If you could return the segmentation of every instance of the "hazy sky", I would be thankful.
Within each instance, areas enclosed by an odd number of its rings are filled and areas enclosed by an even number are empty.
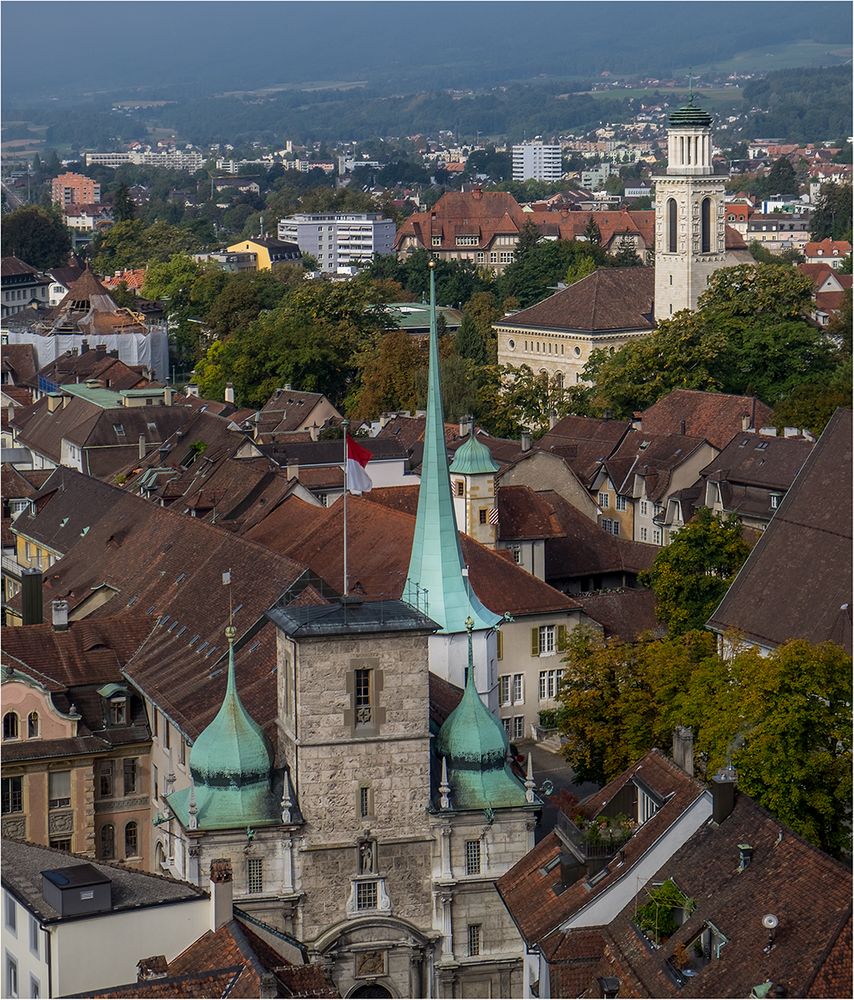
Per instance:
[[[39,94],[177,84],[223,89],[296,81],[369,79],[386,83],[416,81],[437,89],[460,81],[475,82],[482,66],[492,73],[568,75],[588,73],[613,61],[618,72],[621,59],[642,56],[684,66],[708,56],[727,55],[734,45],[769,45],[802,37],[837,43],[850,38],[851,6],[846,2],[670,3],[636,2],[520,3],[478,2],[222,2],[105,2],[2,0],[2,80],[7,99]],[[662,38],[678,42],[674,53]]]

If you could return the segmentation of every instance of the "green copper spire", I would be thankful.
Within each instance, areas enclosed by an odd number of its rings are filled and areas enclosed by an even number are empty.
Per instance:
[[[230,624],[226,629],[228,644],[228,672],[225,696],[217,714],[196,740],[191,750],[189,761],[193,787],[173,793],[168,799],[169,805],[183,825],[206,829],[238,828],[279,821],[271,788],[271,756],[262,730],[243,706],[237,689],[234,659],[234,640],[237,630]]]
[[[437,751],[446,763],[447,781],[450,787],[450,808],[483,810],[488,808],[517,807],[528,804],[525,786],[511,773],[507,758],[509,740],[499,720],[484,705],[475,687],[472,641],[473,622],[470,618],[466,624],[468,632],[468,674],[463,697],[458,705],[445,721],[437,737]]]
[[[499,466],[494,460],[488,447],[476,439],[473,427],[469,439],[457,450],[450,468],[450,472],[462,475],[487,474],[494,473],[499,470]]]
[[[416,605],[441,626],[443,633],[458,633],[464,631],[466,618],[472,617],[476,629],[492,628],[501,618],[482,605],[463,575],[463,561],[452,500],[444,430],[444,415],[441,392],[436,311],[434,262],[430,261],[430,323],[427,413],[416,523],[404,600]]]

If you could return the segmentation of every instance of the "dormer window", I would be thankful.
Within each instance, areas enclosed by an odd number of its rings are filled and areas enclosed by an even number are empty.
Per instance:
[[[112,725],[123,725],[127,724],[127,698],[117,698],[110,701],[110,717]]]
[[[19,722],[18,715],[14,712],[7,712],[3,718],[3,740],[14,740],[19,738]]]

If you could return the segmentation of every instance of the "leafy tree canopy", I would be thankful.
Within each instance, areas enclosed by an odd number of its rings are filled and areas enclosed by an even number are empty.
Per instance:
[[[726,660],[716,653],[711,633],[695,631],[655,641],[647,639],[630,645],[604,639],[582,626],[569,635],[564,677],[559,692],[559,726],[567,741],[564,751],[579,780],[608,782],[654,746],[667,747],[676,725],[690,725],[695,731],[695,764],[707,780],[729,761],[736,767],[740,788],[809,841],[837,855],[850,853],[850,830],[841,803],[850,801],[852,764],[851,747],[852,662],[845,650],[829,642],[814,646],[802,640],[792,640],[765,657],[751,647]]]
[[[39,270],[65,264],[71,251],[71,241],[69,233],[58,213],[53,210],[31,205],[26,205],[2,216],[2,239],[4,255],[15,256]]]
[[[188,254],[202,252],[206,246],[205,242],[187,227],[160,221],[147,225],[137,219],[117,223],[104,233],[97,236],[93,242],[94,268],[101,273],[110,273],[118,269],[140,267],[155,261],[165,262],[177,254]]]
[[[850,184],[840,185],[831,183],[823,185],[811,219],[812,226],[811,233],[812,239],[818,241],[825,239],[852,241],[852,188]]]
[[[652,567],[638,578],[641,583],[651,588],[655,594],[658,620],[667,626],[668,634],[677,635],[703,627],[719,603],[749,553],[749,547],[742,537],[740,520],[734,515],[723,517],[713,513],[708,507],[700,507],[695,516],[658,554]]]

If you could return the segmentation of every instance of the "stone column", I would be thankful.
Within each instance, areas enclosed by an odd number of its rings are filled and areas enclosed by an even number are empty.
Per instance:
[[[293,842],[290,835],[287,835],[283,845],[283,892],[293,892],[294,886]]]
[[[453,875],[451,857],[451,831],[450,824],[445,824],[440,828],[441,840],[441,851],[442,873],[443,878],[451,879]]]
[[[439,900],[441,908],[441,929],[443,936],[442,949],[443,947],[443,958],[454,959],[453,942],[452,909],[453,898],[452,894],[448,893],[440,895]]]

